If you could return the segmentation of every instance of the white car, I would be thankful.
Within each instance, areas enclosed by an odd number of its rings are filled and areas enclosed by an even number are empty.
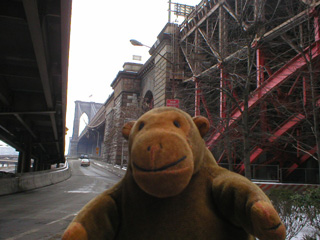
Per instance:
[[[81,166],[90,166],[90,160],[88,158],[85,158],[81,159]]]

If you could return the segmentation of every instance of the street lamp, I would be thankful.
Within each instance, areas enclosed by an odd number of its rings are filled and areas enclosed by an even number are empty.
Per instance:
[[[144,44],[137,40],[133,39],[131,39],[130,42],[133,46],[143,46],[148,48],[151,49],[151,47]],[[157,54],[162,58],[164,59],[172,65],[173,65],[173,62],[172,61],[168,59],[164,56],[158,52],[155,53]]]
[[[133,46],[144,46],[150,48],[152,48],[148,46],[143,44],[139,41],[134,39],[131,39],[130,42]]]

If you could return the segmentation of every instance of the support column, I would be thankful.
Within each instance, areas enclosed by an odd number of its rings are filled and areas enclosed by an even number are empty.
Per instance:
[[[17,173],[23,173],[28,172],[30,171],[31,159],[31,146],[32,148],[31,140],[31,136],[27,135],[26,135],[22,137],[22,140],[25,144],[25,149],[19,152],[18,162],[18,166]]]
[[[23,158],[23,151],[20,151],[19,154],[18,158],[18,162],[17,173],[22,173]]]
[[[264,65],[265,63],[262,50],[260,49],[262,48],[258,48],[256,52],[256,56],[257,74],[257,88],[259,88],[264,81]]]
[[[200,61],[200,52],[199,48],[200,42],[199,35],[199,31],[195,31],[195,58],[194,71],[194,75],[196,75],[201,72]],[[200,106],[201,92],[199,83],[200,81],[198,78],[194,77],[195,87],[195,116],[199,116],[200,114]]]
[[[221,6],[220,5],[219,12],[219,50],[220,54],[223,60],[226,55],[226,51],[227,39],[227,32],[226,17],[226,13],[223,7]],[[226,97],[225,90],[226,86],[225,77],[226,76],[224,68],[221,64],[220,67],[220,117],[223,122],[226,118]]]
[[[221,67],[220,65],[220,115],[221,121],[224,121],[226,117],[226,95],[225,91],[226,85],[225,80],[226,82],[226,76],[225,72],[222,65]]]
[[[39,165],[39,159],[34,159],[33,169],[34,173],[36,171],[38,171]]]
[[[75,110],[73,126],[73,132],[72,137],[70,140],[69,147],[69,151],[68,155],[71,156],[77,156],[78,154],[78,141],[80,122],[80,118],[82,111],[81,113],[80,107],[80,103],[79,101],[75,101]],[[88,117],[89,119],[89,116]]]
[[[44,161],[45,163],[44,158],[44,153],[42,152],[41,151],[40,156],[37,160],[36,171],[40,171],[44,170]]]
[[[314,18],[314,30],[315,40],[316,42],[320,40],[320,33],[319,29],[320,31],[319,22],[319,17],[317,14]]]
[[[261,48],[257,48],[256,53],[256,61],[257,81],[257,88],[259,88],[263,83],[265,81],[264,70],[265,65],[265,61],[262,49]],[[267,131],[267,117],[266,115],[267,105],[265,101],[262,101],[261,105],[260,103],[260,125],[262,133],[266,133]],[[259,93],[261,93],[260,90]]]
[[[24,154],[24,158],[22,167],[22,171],[23,173],[28,172],[30,172],[31,158],[31,149],[32,145],[31,142],[32,140],[30,135],[26,135],[24,139],[25,139],[25,144],[26,148]]]
[[[308,94],[310,91],[310,85],[308,81],[307,82],[307,77],[305,76],[303,76],[303,105],[306,106],[308,102],[307,100],[308,96]]]
[[[197,78],[194,79],[195,83],[195,89],[196,87],[195,96],[195,116],[199,116],[200,114],[200,105],[201,93],[199,81]]]

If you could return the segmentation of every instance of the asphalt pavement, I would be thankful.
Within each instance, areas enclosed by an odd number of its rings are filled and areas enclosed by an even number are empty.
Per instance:
[[[14,240],[18,239],[27,240],[49,240],[60,239],[63,232],[74,217],[85,204],[100,193],[111,187],[121,179],[121,178],[94,164],[88,167],[80,167],[80,160],[68,160],[72,171],[72,176],[67,180],[57,184],[25,192],[4,196],[0,196],[0,240]]]

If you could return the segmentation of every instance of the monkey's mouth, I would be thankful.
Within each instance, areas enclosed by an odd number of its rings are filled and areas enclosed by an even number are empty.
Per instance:
[[[174,162],[170,163],[159,168],[153,169],[149,169],[143,168],[139,166],[133,162],[133,166],[137,169],[144,172],[157,172],[165,170],[178,164],[187,158],[185,157],[187,156],[183,156],[183,157]]]

